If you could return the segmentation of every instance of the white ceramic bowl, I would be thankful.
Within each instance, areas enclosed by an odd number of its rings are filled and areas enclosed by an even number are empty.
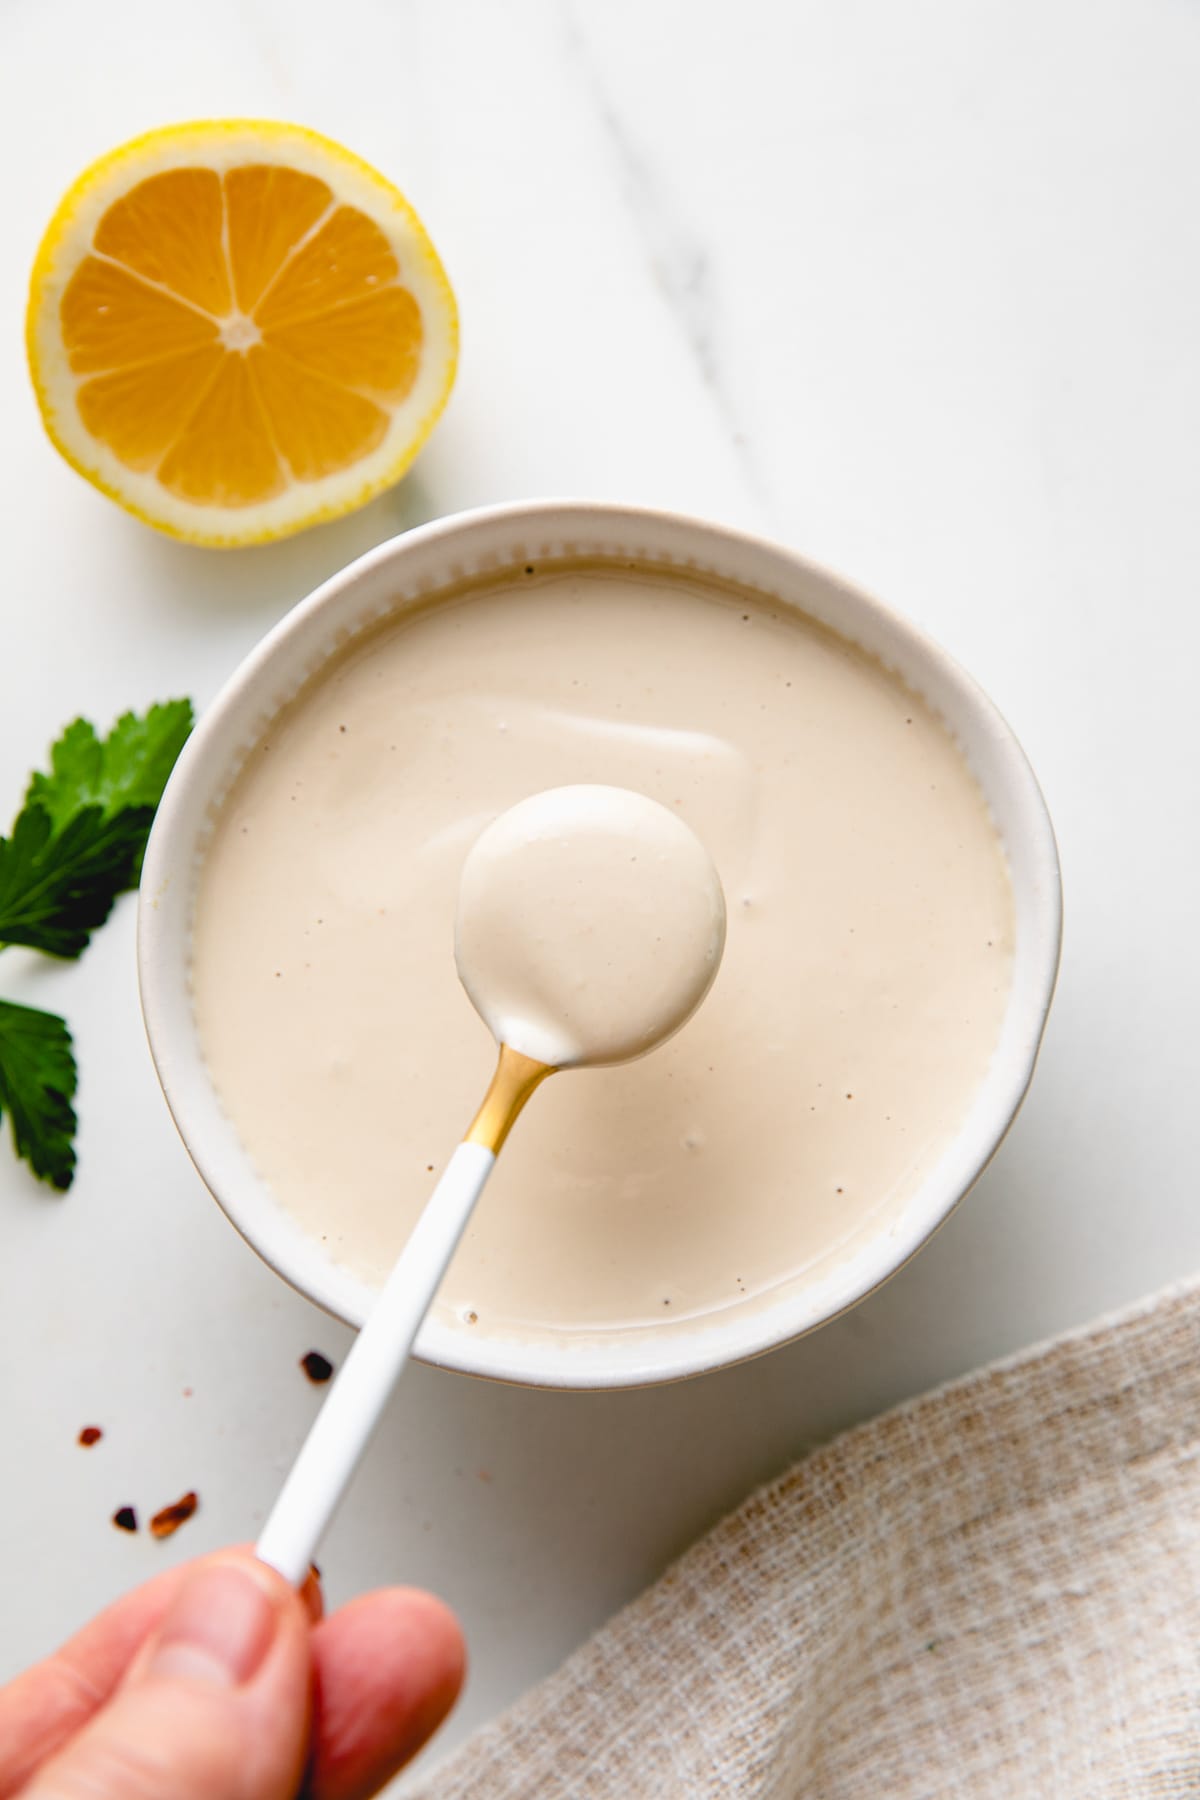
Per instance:
[[[1057,971],[1061,920],[1060,880],[1052,827],[1032,771],[1007,725],[977,685],[939,648],[884,606],[787,550],[720,527],[673,515],[597,504],[524,503],[447,518],[378,547],[327,582],[286,617],[244,662],[202,719],[171,777],[151,836],[142,880],[138,950],[143,1011],[159,1078],[181,1135],[202,1177],[233,1223],[266,1261],[299,1290],[342,1320],[359,1325],[372,1304],[372,1292],[293,1222],[255,1171],[217,1099],[201,1053],[189,991],[190,936],[197,871],[214,814],[246,755],[280,709],[336,648],[377,620],[453,582],[517,564],[578,557],[628,559],[726,577],[803,611],[876,656],[922,695],[952,731],[983,789],[1007,850],[1015,896],[1016,932],[1013,982],[1001,1037],[988,1074],[958,1134],[901,1213],[850,1257],[827,1273],[744,1310],[607,1341],[523,1342],[427,1320],[416,1346],[424,1361],[480,1375],[552,1387],[616,1387],[676,1379],[752,1357],[812,1329],[859,1301],[905,1263],[943,1222],[986,1166],[1016,1113],[1032,1074]]]

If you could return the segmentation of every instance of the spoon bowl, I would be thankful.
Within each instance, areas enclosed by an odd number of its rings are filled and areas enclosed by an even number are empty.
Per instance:
[[[461,873],[455,939],[458,976],[497,1041],[556,1068],[612,1065],[645,1055],[680,1029],[699,1006],[716,976],[725,943],[726,910],[720,878],[705,847],[676,813],[639,793],[595,783],[546,790],[508,809],[481,834],[468,854]]]

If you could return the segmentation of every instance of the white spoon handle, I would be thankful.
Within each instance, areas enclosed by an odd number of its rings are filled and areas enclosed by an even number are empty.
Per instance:
[[[259,1538],[256,1554],[296,1586],[303,1582],[316,1551],[381,1416],[422,1321],[437,1292],[459,1240],[496,1161],[493,1151],[478,1143],[464,1142],[454,1152],[314,1423]]]

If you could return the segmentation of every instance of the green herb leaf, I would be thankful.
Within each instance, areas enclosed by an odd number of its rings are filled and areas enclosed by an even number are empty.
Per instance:
[[[148,834],[159,798],[193,721],[190,701],[180,700],[153,707],[143,718],[125,713],[102,742],[88,721],[80,719],[69,725],[51,749],[51,773],[32,776],[24,806],[8,839],[0,838],[0,945],[22,945],[61,957],[77,957],[87,945],[91,931],[104,922],[118,894],[137,885]]]
[[[153,807],[128,808],[107,821],[100,806],[85,807],[55,837],[50,817],[39,804],[25,807],[8,839],[0,839],[0,945],[21,945],[63,958],[76,958],[87,945],[91,931],[105,921],[118,894],[128,885],[132,866],[143,850],[153,814]]]
[[[70,1034],[64,1021],[58,1016],[0,1000],[0,1119],[7,1109],[17,1155],[27,1160],[36,1174],[64,1192],[72,1183],[76,1161],[73,1142],[77,1119],[71,1104],[77,1078]]]
[[[98,805],[108,820],[127,808],[156,808],[167,780],[194,723],[190,700],[182,699],[153,706],[142,719],[132,712],[122,715],[102,742],[89,721],[80,717],[67,727],[51,750],[51,774],[34,773],[26,795],[26,804],[38,803],[49,814],[56,834],[83,808]],[[135,886],[140,872],[140,853],[126,885]]]

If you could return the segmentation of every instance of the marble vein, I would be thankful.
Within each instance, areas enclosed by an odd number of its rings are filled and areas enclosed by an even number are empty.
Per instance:
[[[655,287],[677,323],[725,437],[732,446],[747,489],[766,523],[771,510],[769,492],[725,375],[719,351],[719,304],[716,272],[711,248],[668,200],[664,186],[621,113],[591,50],[573,5],[565,5],[559,15],[567,55],[608,146],[624,202]]]

